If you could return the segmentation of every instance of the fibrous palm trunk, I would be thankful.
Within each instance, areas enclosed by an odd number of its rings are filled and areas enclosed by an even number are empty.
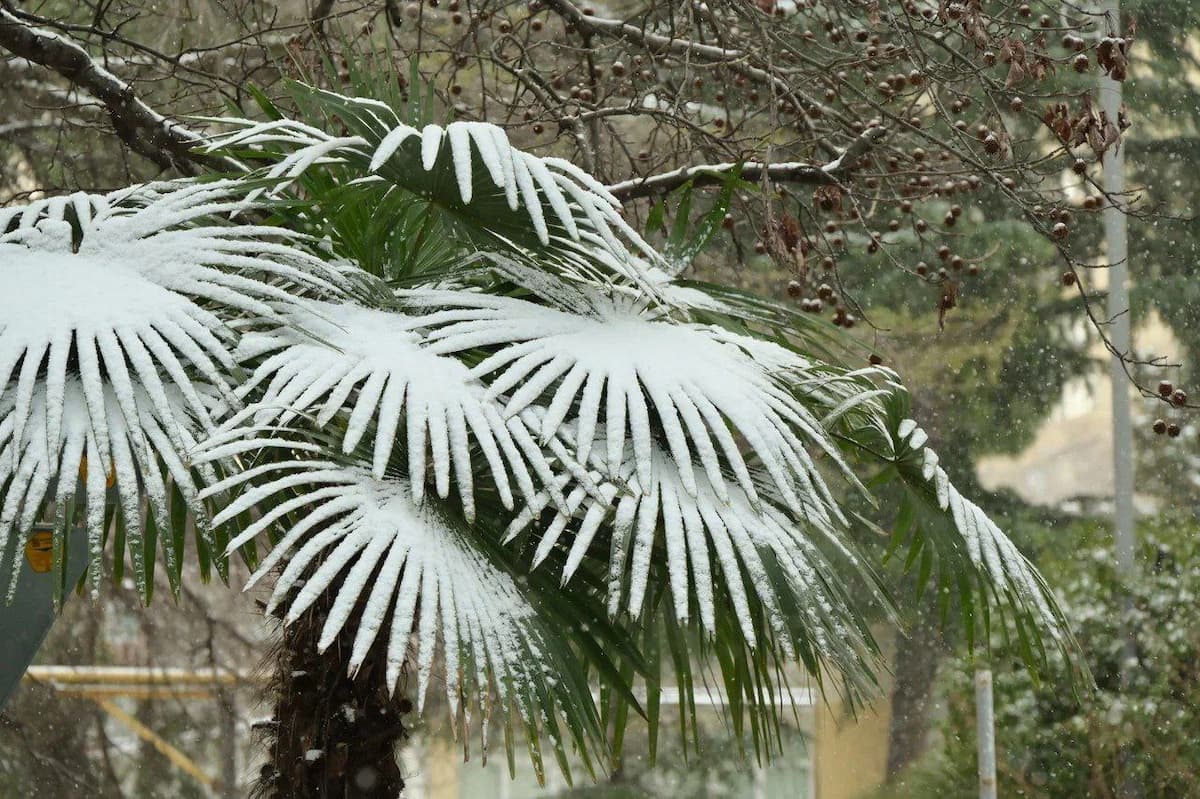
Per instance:
[[[331,646],[322,654],[316,648],[325,618],[341,582],[332,586],[303,616],[284,628],[275,659],[272,685],[275,715],[266,727],[269,761],[263,767],[255,795],[269,799],[323,799],[396,799],[405,785],[397,759],[398,748],[408,735],[402,716],[413,709],[409,699],[389,695],[385,685],[382,647],[368,658],[354,677],[347,675],[346,660],[352,644],[354,625],[346,625]]]

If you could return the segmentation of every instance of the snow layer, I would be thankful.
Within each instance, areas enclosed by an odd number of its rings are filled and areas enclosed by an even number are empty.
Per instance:
[[[553,679],[552,658],[542,649],[541,621],[512,577],[488,560],[482,550],[429,503],[417,506],[404,479],[376,479],[367,468],[339,466],[325,461],[310,461],[298,472],[286,461],[275,466],[282,476],[241,475],[228,482],[253,482],[274,493],[298,488],[299,496],[287,504],[300,520],[284,530],[283,536],[250,579],[247,589],[282,566],[267,611],[285,605],[285,623],[294,623],[339,576],[342,583],[321,632],[319,646],[324,652],[348,623],[356,606],[362,608],[348,661],[351,674],[358,669],[377,640],[386,647],[387,683],[394,691],[406,661],[415,665],[420,707],[436,681],[437,654],[442,654],[444,683],[452,717],[457,715],[461,699],[496,691],[502,704]],[[217,525],[244,511],[246,502],[235,502],[213,520]],[[257,534],[258,527],[245,530],[229,544],[230,553]]]
[[[537,446],[519,418],[502,419],[500,405],[486,396],[485,387],[460,360],[433,352],[414,329],[413,320],[401,314],[349,304],[311,303],[306,310],[289,314],[286,324],[268,332],[248,333],[237,350],[244,362],[261,361],[239,393],[243,395],[261,388],[261,396],[253,406],[230,422],[235,426],[251,414],[256,424],[288,423],[297,412],[314,411],[316,425],[323,426],[344,409],[349,411],[341,450],[350,454],[373,429],[372,471],[377,479],[384,476],[396,438],[403,433],[407,443],[406,462],[416,504],[424,496],[426,464],[431,462],[437,495],[447,497],[452,476],[468,519],[474,515],[471,445],[473,439],[489,468],[489,476],[506,507],[514,506],[509,471],[519,490],[528,500],[535,492],[534,474],[543,483],[553,482],[551,466],[541,447]]]
[[[160,183],[134,187],[100,197],[80,194],[4,209],[0,247],[0,408],[3,414],[3,470],[14,477],[2,496],[5,510],[0,529],[6,543],[14,528],[24,533],[43,510],[47,487],[54,484],[59,511],[74,492],[80,460],[93,464],[84,481],[90,544],[97,565],[105,505],[105,476],[111,474],[127,526],[137,587],[147,589],[140,528],[139,482],[159,523],[166,527],[165,466],[171,477],[190,494],[191,477],[181,461],[199,431],[214,427],[212,393],[234,400],[230,378],[235,337],[225,320],[243,317],[270,317],[294,301],[295,290],[340,294],[338,270],[286,243],[287,234],[253,225],[235,225],[221,219],[248,207],[230,182]],[[169,537],[163,537],[165,557],[174,566]]]
[[[650,287],[644,268],[662,259],[622,217],[618,200],[600,182],[570,162],[556,158],[542,158],[512,147],[503,128],[481,122],[453,122],[445,126],[427,125],[419,129],[406,124],[386,105],[362,98],[348,97],[324,90],[311,89],[327,107],[353,120],[357,135],[333,136],[299,121],[286,119],[263,122],[244,119],[223,120],[239,129],[211,140],[209,150],[256,147],[282,151],[278,160],[267,172],[268,178],[280,180],[277,191],[315,165],[334,163],[357,166],[367,175],[378,175],[408,187],[412,168],[428,172],[443,170],[456,187],[459,202],[470,205],[485,184],[477,180],[476,162],[513,211],[523,208],[534,233],[543,245],[564,246],[568,252],[586,250],[593,257],[580,259],[577,265],[605,266],[646,289]]]
[[[719,498],[728,499],[727,469],[753,504],[758,502],[758,491],[737,438],[742,439],[793,513],[826,525],[842,518],[805,445],[814,447],[849,474],[835,445],[818,420],[788,387],[807,378],[811,364],[783,348],[712,326],[670,321],[634,303],[592,296],[593,314],[571,313],[514,298],[448,291],[416,290],[400,293],[412,307],[427,309],[411,323],[426,328],[431,350],[448,355],[485,347],[493,353],[472,370],[475,375],[489,380],[488,396],[505,398],[504,414],[511,417],[540,402],[546,403],[539,429],[544,442],[558,435],[565,421],[574,424],[575,457],[581,462],[589,460],[596,430],[602,425],[608,474],[618,473],[630,448],[640,482],[649,486],[653,470],[651,450],[656,431],[662,431],[686,496],[695,497],[698,491],[693,455]]]

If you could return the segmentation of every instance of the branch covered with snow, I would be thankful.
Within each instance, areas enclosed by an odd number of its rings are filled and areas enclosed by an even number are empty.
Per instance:
[[[743,162],[739,175],[745,181],[756,182],[766,176],[770,181],[821,185],[838,184],[849,176],[856,162],[886,136],[887,130],[882,127],[874,127],[866,130],[848,146],[844,152],[831,162],[821,165],[798,162],[765,163],[759,162]],[[671,191],[689,182],[696,186],[721,185],[737,165],[732,162],[684,167],[668,172],[642,178],[636,178],[607,186],[609,192],[623,202]]]
[[[9,2],[0,3],[0,47],[22,58],[52,70],[96,97],[108,111],[117,134],[125,144],[163,169],[174,168],[186,175],[195,174],[200,167],[226,171],[240,171],[236,162],[231,159],[193,151],[202,141],[198,134],[158,113],[138,97],[132,87],[98,64],[83,47],[69,38],[37,25],[37,18],[13,8]]]

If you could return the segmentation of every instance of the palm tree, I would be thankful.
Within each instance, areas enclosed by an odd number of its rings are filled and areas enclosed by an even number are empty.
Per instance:
[[[467,742],[477,729],[485,756],[498,725],[510,764],[522,732],[539,773],[545,741],[565,772],[571,750],[594,775],[614,755],[631,712],[657,725],[661,672],[672,673],[688,709],[703,668],[717,675],[735,733],[769,752],[788,699],[782,664],[797,660],[814,683],[855,701],[871,692],[880,663],[868,619],[894,610],[854,539],[871,522],[848,510],[847,499],[870,496],[863,481],[897,478],[906,490],[889,534],[925,583],[935,581],[974,628],[1003,616],[1031,666],[1073,643],[1044,581],[984,512],[954,489],[915,421],[897,375],[884,367],[848,368],[848,344],[812,319],[770,301],[678,278],[683,258],[658,254],[622,218],[618,201],[574,164],[515,150],[500,128],[480,123],[420,124],[391,105],[295,84],[302,122],[262,101],[270,121],[222,120],[232,128],[210,146],[248,165],[234,178],[175,181],[41,201],[0,211],[0,375],[0,544],[16,586],[20,546],[36,522],[51,521],[60,568],[72,527],[87,528],[90,590],[99,591],[106,543],[149,602],[158,550],[170,586],[178,592],[186,548],[227,576],[227,556],[238,554],[274,586],[266,609],[284,622],[271,762],[260,787],[267,796],[396,795],[404,784],[393,755],[409,709],[443,705]]]

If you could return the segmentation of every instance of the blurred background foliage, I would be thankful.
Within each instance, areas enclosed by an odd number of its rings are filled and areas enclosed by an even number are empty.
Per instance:
[[[1050,526],[1031,518],[1020,524],[1029,540],[1039,541],[1039,563],[1054,579],[1098,685],[1096,692],[1075,698],[1069,687],[1054,679],[1037,685],[1014,663],[993,662],[997,716],[999,795],[1029,797],[1119,796],[1127,785],[1138,785],[1139,795],[1151,799],[1194,796],[1200,741],[1194,733],[1200,723],[1200,541],[1193,516],[1167,514],[1139,525],[1140,548],[1135,575],[1124,579],[1115,572],[1107,527],[1093,521],[1073,520]],[[970,796],[976,792],[974,698],[970,660],[948,660],[938,699],[944,714],[934,729],[939,743],[922,762],[877,795],[877,799],[913,799],[932,796]],[[1121,684],[1121,661],[1126,655],[1125,629],[1136,630],[1135,664],[1127,684]]]

